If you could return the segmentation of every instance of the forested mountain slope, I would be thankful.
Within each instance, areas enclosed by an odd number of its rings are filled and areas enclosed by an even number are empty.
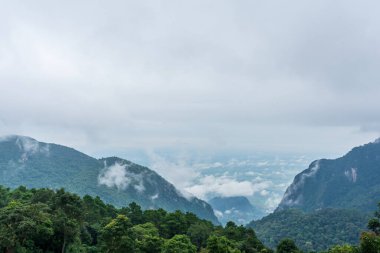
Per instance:
[[[288,188],[277,210],[281,210],[289,208],[297,208],[308,212],[330,207],[335,208],[343,208],[361,210],[367,212],[373,211],[380,197],[380,140],[362,146],[356,147],[342,157],[335,160],[323,159],[312,162],[308,168],[296,176],[293,182]]]
[[[348,244],[357,245],[362,231],[366,230],[367,223],[370,216],[357,211],[342,209],[324,209],[310,213],[306,213],[300,210],[294,209],[289,209],[275,212],[257,221],[252,221],[248,226],[255,230],[260,240],[266,245],[270,247],[275,247],[284,238],[291,238],[299,247],[307,252],[325,250],[337,244]]]
[[[64,146],[39,142],[29,137],[17,136],[8,136],[0,139],[0,184],[13,188],[23,185],[28,187],[39,188],[45,187],[55,189],[62,187],[81,196],[88,195],[101,197],[104,201],[120,207],[125,206],[132,202],[136,202],[145,209],[156,208],[163,208],[169,211],[179,210],[192,212],[205,219],[218,223],[211,207],[208,203],[194,197],[186,198],[171,184],[155,172],[147,168],[116,157],[106,158],[99,160],[75,150]]]

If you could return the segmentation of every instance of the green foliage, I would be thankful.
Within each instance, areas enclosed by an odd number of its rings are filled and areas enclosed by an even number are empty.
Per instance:
[[[133,252],[135,248],[134,241],[131,236],[133,235],[131,230],[132,224],[128,218],[124,215],[120,214],[103,228],[100,239],[102,252],[113,252],[117,253],[128,252]]]
[[[210,236],[208,240],[207,241],[207,250],[211,253],[238,253],[241,251],[237,249],[235,244],[234,242],[229,240],[227,237],[223,236]]]
[[[368,228],[372,231],[370,232],[366,232],[362,233],[360,243],[361,249],[363,253],[379,253],[380,251],[380,203],[378,203],[378,209],[375,213],[375,217],[371,219],[368,223]]]
[[[375,234],[376,233],[369,232],[365,232],[361,235],[360,246],[363,253],[379,253],[380,251],[380,237]]]
[[[162,249],[162,253],[194,253],[197,251],[196,248],[191,242],[188,236],[184,235],[175,235],[175,236],[165,242]]]
[[[188,226],[188,224],[185,217],[180,211],[175,211],[177,212],[167,214],[164,219],[164,221],[161,226],[161,228],[163,231],[163,233],[166,238],[170,238],[178,234],[186,234]]]
[[[284,238],[290,238],[294,240],[300,249],[307,251],[315,251],[328,250],[332,245],[354,244],[358,244],[361,232],[365,230],[369,215],[363,214],[357,211],[349,210],[329,209],[325,209],[311,213],[305,213],[299,210],[291,209],[286,210],[277,211],[269,215],[258,221],[251,222],[248,226],[254,229],[258,237],[264,244],[273,248]]]
[[[274,253],[271,249],[267,248],[257,237],[253,229],[228,222],[225,227],[213,225],[210,221],[200,219],[192,213],[183,213],[179,211],[171,213],[162,209],[141,211],[141,207],[134,203],[120,209],[104,203],[100,198],[88,196],[81,198],[62,189],[56,191],[47,189],[33,189],[29,190],[23,187],[12,190],[0,187],[0,203],[5,203],[0,209],[0,252],[31,253],[53,252],[70,253],[122,253],[126,252],[147,253],[193,253],[197,252],[208,253]],[[338,246],[334,246],[323,253],[380,253],[380,235],[375,233],[377,227],[369,225],[372,231],[362,233],[358,247],[342,244]],[[295,242],[290,239],[279,240],[276,253],[300,253]],[[322,223],[335,221],[335,217],[322,215],[318,221]],[[312,226],[318,224],[312,222],[306,223],[302,220],[302,226]],[[379,219],[379,212],[376,212],[374,219]],[[298,228],[294,225],[290,230]],[[347,216],[351,213],[343,213]],[[374,224],[371,219],[370,224]]]
[[[152,253],[161,252],[162,247],[164,240],[164,239],[159,236],[159,232],[155,225],[149,222],[147,223],[135,225],[131,230],[136,241],[136,251],[141,252]]]
[[[12,201],[5,207],[0,209],[0,245],[10,251],[11,251],[17,248],[32,247],[34,248],[47,243],[47,238],[53,234],[51,216],[47,211],[48,209],[46,205],[42,204],[24,204],[16,201]]]
[[[228,252],[261,252],[266,249],[256,236],[253,230],[229,222],[225,227],[215,226],[209,221],[200,219],[192,213],[183,213],[179,211],[169,213],[162,209],[143,211],[139,205],[132,203],[123,208],[118,209],[111,205],[106,204],[98,197],[85,196],[81,198],[62,189],[56,191],[48,189],[28,189],[24,187],[20,187],[14,190],[0,187],[0,203],[4,203],[0,210],[0,252],[33,252],[92,253],[106,252],[113,253],[131,252],[142,253],[189,252],[206,251],[205,247],[212,248],[213,238],[216,238],[216,245],[222,248],[226,245]],[[213,253],[212,249],[206,252]]]
[[[202,222],[198,222],[193,224],[188,228],[187,234],[190,238],[191,242],[196,245],[199,250],[202,247],[206,247],[207,240],[209,236],[212,233],[213,229],[213,225]]]
[[[369,220],[367,227],[371,230],[377,235],[380,235],[380,203],[378,203],[378,211],[375,212],[375,217]]]
[[[298,253],[300,252],[294,241],[290,239],[283,239],[278,245],[276,251],[276,253]]]
[[[341,246],[335,246],[327,251],[329,252],[327,253],[359,253],[359,249],[353,246],[349,245],[343,245]]]

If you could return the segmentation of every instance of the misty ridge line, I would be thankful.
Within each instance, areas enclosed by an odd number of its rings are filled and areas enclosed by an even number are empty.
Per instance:
[[[226,197],[243,196],[250,196],[258,194],[265,200],[265,209],[268,213],[276,208],[281,199],[282,193],[280,192],[275,193],[270,190],[276,185],[270,180],[262,177],[266,174],[259,172],[248,171],[243,173],[253,179],[249,180],[236,174],[236,172],[230,175],[227,171],[221,175],[205,173],[201,174],[208,169],[224,169],[224,167],[233,168],[256,166],[256,167],[265,169],[272,164],[285,165],[287,162],[280,160],[271,161],[255,160],[241,160],[231,159],[226,162],[204,162],[190,163],[180,155],[179,160],[173,161],[150,151],[148,154],[151,159],[150,167],[176,186],[179,194],[189,200],[197,197],[201,199],[208,200],[216,196]],[[144,180],[145,176],[127,171],[131,164],[123,164],[116,162],[109,165],[104,162],[104,168],[100,171],[97,179],[97,183],[111,188],[116,187],[120,192],[131,186],[141,194],[145,191]],[[39,152],[49,156],[49,144],[42,144],[30,137],[18,136],[13,135],[1,137],[2,140],[8,140],[11,138],[17,138],[16,143],[18,143],[19,148],[32,154]],[[303,163],[303,157],[297,159],[294,161]],[[274,175],[282,175],[277,171]],[[287,184],[281,184],[283,188]],[[154,199],[155,194],[151,196]]]

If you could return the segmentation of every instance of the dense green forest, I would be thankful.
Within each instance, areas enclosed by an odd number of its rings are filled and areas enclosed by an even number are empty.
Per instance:
[[[347,243],[352,244],[358,244],[360,235],[366,228],[368,220],[371,216],[358,211],[343,209],[333,209],[329,208],[316,211],[312,213],[307,213],[297,209],[290,209],[281,211],[277,211],[265,217],[260,220],[251,222],[248,226],[254,229],[261,241],[266,245],[270,247],[274,247],[284,238],[292,238],[300,248],[306,251],[319,251],[328,249],[332,245],[343,244]]]
[[[125,207],[119,209],[105,203],[98,197],[92,197],[87,195],[82,198],[65,190],[37,189],[29,189],[22,187],[12,190],[0,186],[0,250],[7,253],[58,252],[66,253],[71,252],[103,252],[178,253],[240,253],[275,252],[264,245],[257,237],[253,229],[228,222],[225,227],[213,225],[210,221],[200,219],[194,214],[177,211],[169,213],[162,209],[143,211],[139,205],[132,203]],[[330,248],[329,253],[357,252],[366,253],[380,253],[380,214],[376,213],[375,218],[371,219],[368,226],[372,230],[361,234],[360,246],[343,245]],[[283,239],[276,247],[275,251],[279,253],[301,253],[293,241],[289,239]]]
[[[14,190],[0,187],[0,247],[3,252],[148,252],[152,253],[157,252],[215,252],[270,252],[257,238],[253,230],[242,226],[238,226],[231,222],[224,227],[214,225],[209,221],[200,219],[192,213],[185,213],[178,211],[170,213],[162,209],[143,211],[139,205],[132,203],[127,207],[118,209],[111,205],[105,203],[99,198],[86,195],[82,198],[74,194],[61,190],[54,191],[49,189],[33,189],[29,190],[24,187],[20,187]]]

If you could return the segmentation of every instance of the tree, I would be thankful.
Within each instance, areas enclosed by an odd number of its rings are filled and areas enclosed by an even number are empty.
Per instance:
[[[20,203],[12,200],[5,208],[0,209],[0,245],[6,248],[7,252],[14,252],[17,247],[25,248],[27,245],[32,247],[36,245],[42,244],[48,240],[53,233],[52,224],[47,206],[43,204],[35,204],[29,205]]]
[[[134,246],[134,241],[131,237],[131,233],[130,229],[132,225],[129,219],[124,215],[120,214],[103,228],[101,235],[102,248],[102,252],[122,253],[125,252],[134,252],[135,247]]]
[[[127,216],[130,220],[133,225],[140,224],[143,222],[143,213],[140,206],[134,202],[133,202],[128,205],[128,207],[121,208],[120,214],[123,214]]]
[[[199,249],[206,246],[208,237],[209,237],[212,231],[212,224],[211,227],[208,223],[202,222],[197,222],[197,223],[190,225],[189,230],[188,228],[187,234],[190,238],[191,242],[196,245],[198,249]]]
[[[248,228],[245,233],[245,240],[243,241],[240,250],[246,253],[251,253],[260,252],[260,251],[265,249],[264,245],[262,243],[257,237],[253,229],[249,228]]]
[[[234,222],[230,221],[228,221],[224,229],[224,234],[228,239],[237,241],[241,239],[243,237],[245,230],[246,229],[242,226],[237,226]]]
[[[350,245],[344,245],[342,246],[334,246],[333,248],[329,249],[328,253],[357,253],[358,251],[358,249]]]
[[[231,241],[224,236],[217,236],[213,235],[212,237],[211,235],[207,241],[207,249],[209,252],[216,253],[236,253],[240,252]]]
[[[376,235],[380,235],[380,202],[378,205],[378,211],[375,212],[375,217],[371,219],[368,223],[368,228],[373,231]]]
[[[0,208],[4,207],[9,203],[10,197],[10,193],[9,189],[2,186],[0,186]]]
[[[163,243],[163,239],[159,237],[159,233],[157,228],[155,227],[153,223],[147,223],[143,224],[135,225],[131,230],[135,239],[136,243],[136,247],[139,252],[150,253],[157,253],[161,252],[162,245]]]
[[[184,235],[175,235],[175,236],[165,242],[162,251],[162,253],[196,253],[196,246],[193,245],[190,240],[188,236]]]
[[[164,209],[160,208],[161,209],[153,210],[146,210],[143,212],[143,216],[144,222],[150,222],[154,224],[159,230],[160,236],[164,236],[164,233],[162,225],[167,214],[167,213]]]
[[[186,234],[188,228],[187,226],[187,222],[183,213],[179,211],[175,211],[174,213],[168,213],[165,218],[161,226],[165,238],[170,238],[176,235],[182,234]]]
[[[289,239],[283,239],[279,244],[277,247],[277,253],[298,253],[300,252],[293,240]]]
[[[380,251],[380,237],[375,234],[376,233],[370,232],[363,232],[360,239],[360,243],[361,251],[364,253],[379,253]]]
[[[83,220],[83,209],[82,202],[79,196],[64,191],[64,189],[59,189],[56,193],[53,200],[53,206],[54,214],[53,221],[55,229],[57,235],[61,235],[56,239],[61,241],[61,252],[64,253],[66,252],[66,248],[69,244],[74,242],[79,237],[80,233],[81,224]]]

